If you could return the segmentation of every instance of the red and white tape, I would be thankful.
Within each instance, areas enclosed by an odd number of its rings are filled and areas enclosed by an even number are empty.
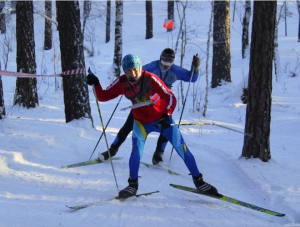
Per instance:
[[[60,74],[47,75],[33,74],[26,73],[14,72],[2,70],[0,70],[0,75],[10,76],[26,78],[37,77],[60,77],[64,75],[71,75],[85,73],[85,69],[73,69],[75,70],[71,70],[65,71]]]
[[[85,73],[85,69],[73,69],[75,70],[70,70],[62,72],[61,75],[69,75],[78,74]]]

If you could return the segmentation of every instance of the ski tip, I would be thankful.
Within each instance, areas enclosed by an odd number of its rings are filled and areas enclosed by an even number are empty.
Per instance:
[[[281,214],[277,214],[274,216],[280,217],[284,217],[286,214],[279,213]]]

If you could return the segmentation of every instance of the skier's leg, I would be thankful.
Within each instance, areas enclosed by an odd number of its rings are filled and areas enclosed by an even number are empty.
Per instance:
[[[185,164],[189,170],[193,178],[193,183],[194,181],[195,186],[200,192],[215,196],[219,196],[217,189],[213,186],[209,184],[204,181],[202,175],[199,171],[194,157],[186,145],[180,132],[177,126],[171,126],[163,131],[163,134],[169,141],[173,146],[178,154],[183,160]]]
[[[132,142],[132,150],[131,155],[129,161],[130,172],[130,176],[133,180],[138,178],[138,172],[140,164],[140,160],[143,154],[144,147],[145,143],[148,133],[146,127],[145,129],[145,125],[140,122],[135,120],[133,125]]]
[[[200,173],[196,164],[195,158],[188,148],[177,126],[172,126],[164,130],[163,134],[169,141],[175,149],[179,156],[182,158],[190,172],[193,177],[196,176],[198,176]]]
[[[164,151],[168,141],[161,133],[158,139],[156,149],[153,155],[152,162],[154,165],[159,163],[163,161],[162,157],[164,153]]]
[[[133,117],[132,111],[130,111],[130,113],[127,118],[124,125],[122,127],[119,131],[116,138],[113,143],[112,145],[118,150],[118,149],[121,145],[126,139],[130,132],[132,131],[133,127],[134,118]]]
[[[131,155],[129,161],[129,177],[128,181],[129,185],[125,188],[119,192],[119,197],[122,198],[127,198],[136,194],[138,189],[138,173],[140,164],[140,160],[142,156],[145,142],[147,135],[146,129],[145,129],[143,124],[137,121],[134,121],[133,127],[132,142],[132,150]]]
[[[118,151],[118,150],[121,145],[126,139],[128,135],[132,130],[133,124],[133,116],[132,111],[131,111],[122,127],[119,131],[113,143],[111,144],[110,149],[110,153],[111,157],[115,156]],[[99,159],[102,160],[107,160],[109,157],[108,151],[106,151],[99,154]]]

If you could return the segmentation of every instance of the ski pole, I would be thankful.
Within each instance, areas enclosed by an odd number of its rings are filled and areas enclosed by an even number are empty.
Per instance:
[[[182,109],[179,121],[179,124],[180,124],[182,117],[186,102],[188,93],[189,91],[190,86],[192,78],[193,78],[195,68],[193,63],[192,61],[192,66],[191,75],[187,90],[185,98]],[[170,163],[172,155],[174,148],[173,146],[171,152],[169,162]],[[178,129],[179,127],[180,125],[178,125]],[[195,55],[198,56],[198,54]]]
[[[210,123],[202,122],[198,122],[196,123],[180,123],[180,124],[178,123],[170,124],[170,126],[192,126],[207,125],[213,125]],[[155,125],[157,128],[161,127],[161,124],[157,124]]]
[[[245,133],[231,128],[218,124],[214,123],[211,124],[213,125],[224,128],[230,130],[243,134],[247,136],[253,137],[252,136],[252,134]]]
[[[195,123],[179,123],[169,124],[172,126],[178,125],[183,126],[193,126],[208,125],[212,125],[212,123],[204,122],[197,122]]]
[[[171,126],[178,125],[185,126],[192,125],[190,126],[205,125],[212,125],[224,128],[230,130],[243,134],[247,136],[253,137],[251,136],[253,135],[246,133],[242,132],[228,127],[218,124],[217,124],[213,122],[197,122],[195,123],[186,123],[170,124]]]
[[[118,192],[119,190],[118,185],[116,177],[114,168],[110,153],[107,139],[104,126],[101,113],[100,108],[100,104],[99,106],[98,100],[96,96],[95,91],[94,93],[95,97],[98,111],[99,115],[102,128],[103,133],[105,140],[108,152],[111,165],[115,181]],[[89,67],[88,72],[91,73],[92,73]]]
[[[117,104],[112,113],[112,114],[109,119],[106,125],[104,130],[106,130],[106,129],[108,126],[118,106],[123,96],[124,95],[122,95],[119,100]],[[98,140],[98,141],[89,159],[90,161],[91,159],[91,158],[93,155],[102,137],[104,133],[104,131],[102,131],[102,133],[99,139]]]

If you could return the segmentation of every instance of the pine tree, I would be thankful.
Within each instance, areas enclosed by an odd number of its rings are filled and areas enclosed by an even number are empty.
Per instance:
[[[34,32],[33,7],[33,1],[17,1],[16,6],[16,27],[17,49],[17,72],[36,74],[35,47]],[[35,108],[38,104],[38,97],[37,88],[36,84],[37,82],[36,78],[22,78],[18,77],[16,81],[16,88],[14,98],[14,105],[20,105],[27,108]]]
[[[253,137],[245,136],[242,154],[243,157],[252,158],[259,158],[263,161],[267,161],[271,159],[270,144],[270,130],[271,114],[272,76],[274,45],[274,36],[277,5],[277,1],[254,1],[254,9],[251,40],[250,59],[248,85],[248,102],[246,112],[245,132],[253,135]]]
[[[231,82],[231,74],[230,69],[231,71],[230,42],[230,13],[229,0],[224,1],[214,1],[214,8],[213,31],[213,55],[212,72],[212,76],[211,87],[214,88],[222,85],[222,82]]]
[[[105,42],[108,43],[110,40],[110,32],[111,16],[111,0],[107,0],[106,13],[106,38]]]
[[[149,39],[153,38],[153,21],[152,4],[152,0],[147,0],[149,1],[145,1],[146,15],[146,37],[144,38]]]
[[[59,34],[61,57],[62,71],[85,68],[85,64],[83,48],[83,36],[81,28],[79,4],[78,1],[56,1],[57,13],[57,19],[59,27]],[[63,86],[65,110],[65,114],[66,122],[70,122],[74,119],[78,119],[86,117],[91,118],[91,113],[89,99],[88,87],[87,87],[85,75],[81,73],[82,74],[68,75],[63,76]]]
[[[52,47],[52,1],[45,1],[45,22],[44,39],[44,50],[50,50]]]

